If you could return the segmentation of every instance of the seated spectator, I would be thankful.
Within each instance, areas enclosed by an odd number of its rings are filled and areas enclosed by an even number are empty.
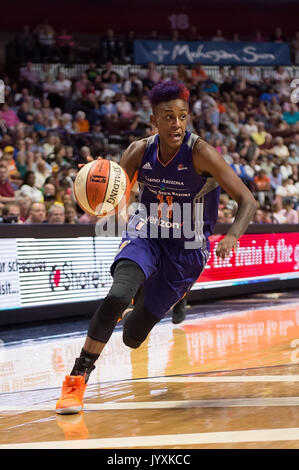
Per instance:
[[[256,192],[255,195],[257,198],[262,208],[265,204],[266,200],[270,205],[272,204],[273,196],[271,189],[271,186],[270,179],[267,175],[265,171],[266,170],[260,169],[256,176],[255,176],[253,180],[256,188]]]
[[[15,150],[14,147],[10,146],[6,146],[3,150],[3,154],[1,159],[3,163],[4,163],[7,165],[9,177],[10,177],[11,174],[17,171],[17,169],[14,157]]]
[[[289,156],[289,151],[288,147],[284,144],[284,139],[281,137],[276,137],[274,141],[274,147],[273,147],[269,150],[269,154],[270,153],[282,159],[283,159]]]
[[[5,223],[12,223],[21,224],[23,223],[20,218],[20,207],[18,203],[16,202],[12,202],[10,203],[6,203],[2,211],[2,222]]]
[[[291,224],[298,224],[298,213],[294,208],[294,203],[291,198],[287,198],[283,199],[282,204],[283,208],[281,212],[282,212],[286,219],[286,223]]]
[[[7,164],[4,163],[0,161],[0,202],[2,203],[11,202],[15,200],[15,192],[9,179],[9,173],[8,169]]]
[[[258,146],[262,146],[265,143],[266,139],[267,132],[265,131],[264,124],[263,122],[257,122],[257,132],[254,132],[251,134],[253,139],[256,143]]]
[[[191,83],[194,85],[199,85],[197,84],[205,81],[209,78],[207,74],[200,63],[197,63],[193,68],[192,66],[191,75]]]
[[[46,216],[46,208],[44,203],[42,202],[33,202],[30,207],[29,213],[29,217],[25,220],[24,224],[41,224],[45,222]]]
[[[109,96],[108,95],[105,99],[103,104],[101,105],[100,110],[103,117],[106,121],[110,121],[108,120],[114,121],[118,120],[118,114],[117,109],[115,105]]]
[[[76,208],[74,204],[65,204],[65,223],[70,224],[77,224],[79,223],[78,216]]]
[[[261,81],[261,79],[260,74],[259,74],[254,66],[249,66],[248,70],[245,74],[244,77],[246,81],[248,86],[258,87]]]
[[[47,165],[45,160],[43,158],[39,158],[36,163],[35,178],[35,186],[40,190],[43,186],[46,180],[50,175],[51,171]]]
[[[0,119],[4,121],[5,125],[8,129],[13,129],[20,121],[15,111],[11,108],[9,106],[7,103],[3,103],[5,104],[0,105]]]
[[[248,119],[247,123],[244,126],[245,131],[250,135],[256,134],[258,131],[258,129],[257,124],[252,116],[251,115]]]
[[[160,72],[156,69],[156,66],[154,62],[149,62],[147,66],[147,68],[143,82],[143,86],[148,89],[150,89],[155,85],[161,80],[161,76]]]
[[[54,81],[52,89],[52,93],[56,93],[61,96],[66,98],[69,97],[71,90],[72,84],[71,80],[67,79],[64,74],[63,72],[59,72],[56,81]]]
[[[137,111],[133,122],[130,127],[131,130],[143,130],[149,126],[151,126],[150,121],[151,123],[151,116],[152,112],[150,102],[147,98],[143,98],[141,105],[141,106]]]
[[[291,126],[295,126],[298,123],[299,119],[299,113],[297,105],[292,103],[291,105],[290,103],[290,110],[283,113],[283,119],[287,124]]]
[[[108,88],[114,92],[115,94],[119,94],[122,93],[123,89],[122,88],[122,83],[118,74],[114,72],[113,71],[110,75],[110,78],[108,84]]]
[[[21,68],[20,71],[20,75],[19,77],[21,82],[23,86],[28,87],[28,89],[32,91],[36,89],[35,88],[34,86],[38,84],[39,80],[39,78],[38,73],[33,69],[33,65],[31,61],[27,62],[26,66]]]
[[[276,166],[274,166],[269,177],[270,177],[270,182],[271,188],[275,195],[276,190],[282,183],[282,176],[280,172],[280,168]]]
[[[90,127],[89,124],[88,120],[86,119],[86,115],[84,111],[77,111],[73,124],[73,128],[76,133],[84,133],[89,132]]]
[[[241,163],[240,159],[240,155],[236,152],[235,152],[231,154],[233,161],[234,162],[230,165],[233,170],[242,180],[246,180],[247,179],[246,174],[244,169],[244,165]]]
[[[136,73],[132,72],[129,73],[129,78],[124,81],[123,88],[124,93],[131,98],[136,100],[141,98],[143,86],[142,82],[138,77]]]
[[[64,206],[54,204],[50,206],[50,207],[47,214],[47,220],[48,224],[64,224],[65,222],[65,210]]]
[[[97,68],[96,64],[94,62],[90,62],[89,65],[88,69],[86,69],[84,74],[85,78],[91,82],[95,82],[96,78],[101,75]]]
[[[26,197],[30,198],[33,202],[39,202],[43,201],[43,195],[40,189],[38,189],[35,185],[35,173],[32,171],[28,171],[25,175],[23,182],[23,184],[18,192],[18,197]]]
[[[118,112],[119,113],[121,118],[126,119],[131,119],[135,116],[135,112],[133,111],[132,104],[128,100],[125,94],[121,94],[119,99],[116,103],[116,107]]]
[[[277,223],[282,224],[287,223],[287,220],[284,212],[283,211],[282,213],[283,209],[282,203],[280,199],[275,199],[272,204],[272,219],[273,223]]]

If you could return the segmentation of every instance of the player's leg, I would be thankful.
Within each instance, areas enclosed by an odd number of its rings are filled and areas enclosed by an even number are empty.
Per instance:
[[[123,341],[125,345],[131,348],[135,349],[139,347],[145,340],[150,332],[153,328],[161,319],[153,314],[143,305],[140,305],[126,313],[123,319]]]
[[[96,361],[104,348],[110,337],[121,314],[129,304],[143,282],[145,277],[143,271],[135,262],[125,259],[121,259],[116,265],[113,274],[113,284],[108,294],[94,314],[90,322],[87,336],[80,355],[76,360],[70,375],[66,376],[62,389],[62,394],[56,405],[57,412],[62,414],[71,413],[76,413],[82,409],[83,403],[83,396],[90,373],[94,370]]]
[[[186,315],[187,297],[185,296],[173,307],[172,318],[172,323],[174,324],[178,324],[185,320]]]

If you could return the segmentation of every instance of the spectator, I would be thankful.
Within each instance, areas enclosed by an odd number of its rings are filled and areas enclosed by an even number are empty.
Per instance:
[[[54,204],[52,205],[51,205],[48,211],[47,218],[47,222],[50,224],[64,224],[65,222],[65,210],[63,206]]]
[[[271,189],[271,184],[269,176],[268,177],[265,171],[266,170],[260,169],[257,174],[254,178],[254,183],[256,187],[256,195],[259,202],[262,208],[265,204],[266,200],[271,206],[273,198],[273,197]]]
[[[284,144],[284,139],[281,137],[276,137],[274,142],[275,144],[273,148],[269,150],[269,154],[270,153],[280,158],[280,159],[284,159],[289,156],[289,151],[288,147]]]
[[[156,68],[156,66],[153,62],[149,62],[147,66],[147,68],[143,82],[143,86],[148,89],[150,89],[155,85],[161,80],[161,75]]]
[[[281,186],[282,182],[282,176],[280,172],[280,168],[276,166],[275,165],[272,169],[270,177],[270,184],[274,194],[279,186]]]
[[[9,174],[7,165],[4,163],[0,161],[0,202],[2,203],[11,202],[15,200],[15,193],[11,183],[9,180],[8,174]]]
[[[291,105],[290,103],[290,110],[283,113],[283,119],[288,125],[292,126],[296,126],[299,120],[299,113],[297,105],[292,103]]]
[[[214,42],[224,42],[225,40],[224,35],[223,37],[223,33],[221,29],[217,29],[216,33],[212,38],[211,40]]]
[[[240,155],[236,152],[235,152],[231,154],[233,161],[234,162],[230,165],[233,170],[241,179],[246,181],[247,177],[244,167],[240,160]]]
[[[284,200],[283,198],[282,204],[283,208],[281,212],[282,212],[286,219],[286,223],[293,224],[298,224],[298,213],[294,208],[294,204],[291,198],[286,198]]]
[[[283,210],[282,203],[280,199],[275,199],[272,204],[272,219],[273,223],[277,223],[282,224],[287,223],[287,220],[284,212],[282,212]]]
[[[258,122],[257,125],[257,132],[254,132],[251,134],[253,139],[258,146],[262,146],[265,142],[266,140],[267,132],[265,131],[264,124],[263,122]]]
[[[45,222],[46,216],[46,211],[45,204],[42,202],[33,202],[30,207],[29,213],[29,217],[25,220],[24,224],[41,224]]]
[[[295,34],[295,38],[292,40],[291,44],[292,44],[294,59],[295,64],[298,65],[299,63],[299,33],[298,30]]]
[[[13,129],[20,121],[15,111],[11,108],[9,106],[7,103],[3,103],[5,104],[0,105],[0,119],[4,121],[5,125],[8,129]]]
[[[197,63],[193,68],[192,66],[191,75],[191,83],[194,85],[198,85],[198,83],[205,82],[209,78],[207,74],[200,63]]]
[[[2,211],[2,222],[7,223],[12,223],[21,224],[23,223],[20,218],[20,208],[18,203],[16,202],[12,202],[10,203],[6,203]]]
[[[77,224],[79,223],[78,216],[76,209],[76,207],[72,204],[65,204],[65,223],[72,224]]]
[[[40,189],[37,188],[35,184],[35,173],[32,171],[28,171],[25,175],[23,184],[20,189],[18,193],[18,197],[26,197],[30,198],[33,202],[41,202],[43,199],[43,195]]]
[[[261,81],[261,78],[259,74],[254,66],[249,66],[248,71],[246,72],[244,77],[247,83],[247,85],[258,88],[259,85]]]
[[[73,50],[75,45],[73,37],[64,27],[56,37],[56,41],[57,51],[60,58],[60,61],[63,62],[69,63],[71,61],[72,57]]]
[[[87,121],[85,112],[80,110],[81,111],[77,111],[73,125],[73,128],[76,133],[84,133],[89,132],[90,127],[89,124],[88,119]]]

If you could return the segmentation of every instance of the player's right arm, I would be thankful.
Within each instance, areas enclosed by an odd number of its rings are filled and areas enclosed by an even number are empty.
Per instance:
[[[146,149],[146,139],[141,140],[132,142],[124,152],[122,156],[119,165],[124,169],[128,176],[132,187],[137,176],[141,163],[144,154]]]

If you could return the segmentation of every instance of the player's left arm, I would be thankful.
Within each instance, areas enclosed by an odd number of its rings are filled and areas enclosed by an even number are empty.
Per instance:
[[[200,140],[195,145],[193,156],[193,162],[195,170],[200,174],[208,173],[215,178],[215,179],[223,189],[232,199],[236,201],[238,205],[238,209],[233,223],[229,229],[226,235],[219,243],[217,249],[216,254],[223,259],[230,253],[231,249],[236,248],[238,239],[243,235],[252,219],[258,206],[257,202],[250,191],[218,152],[210,145]]]

